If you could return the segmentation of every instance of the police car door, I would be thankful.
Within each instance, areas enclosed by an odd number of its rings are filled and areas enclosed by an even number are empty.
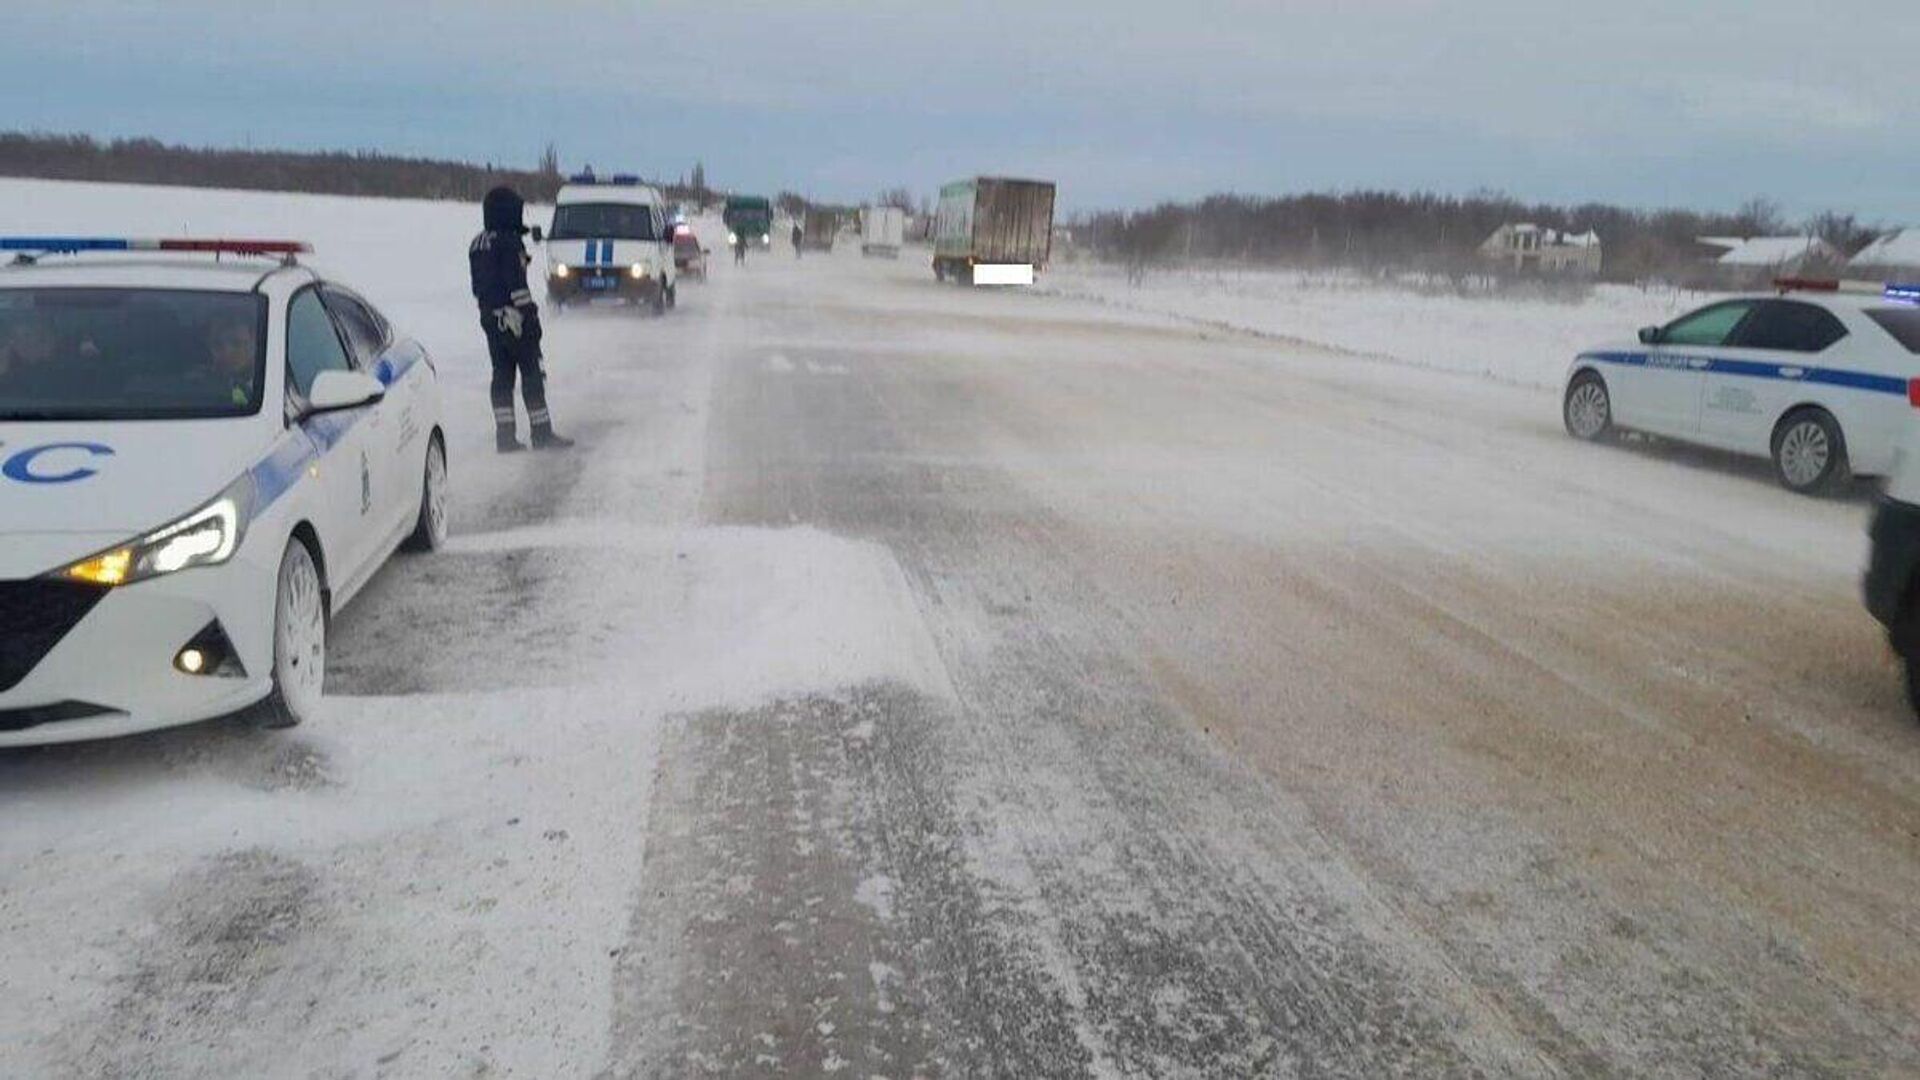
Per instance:
[[[368,466],[367,481],[375,548],[381,538],[387,538],[418,509],[418,479],[424,475],[424,457],[411,468],[405,460],[412,443],[417,442],[413,415],[418,382],[387,353],[392,337],[389,325],[363,300],[337,285],[322,285],[322,299],[335,318],[347,344],[355,367],[376,377],[387,389],[387,396],[371,408],[366,423],[368,428],[365,444]],[[382,553],[376,550],[369,555],[376,558]]]
[[[1648,354],[1634,413],[1624,407],[1619,410],[1622,424],[1681,437],[1693,436],[1698,432],[1707,371],[1755,304],[1752,300],[1736,300],[1711,305],[1677,319],[1664,328]]]
[[[302,418],[298,424],[315,445],[319,460],[298,483],[315,487],[307,502],[319,531],[330,589],[342,596],[356,588],[371,551],[371,466],[366,447],[372,405]],[[290,408],[298,415],[314,378],[324,370],[353,370],[350,355],[315,286],[305,286],[290,299],[287,311],[286,358]]]
[[[1849,390],[1829,379],[1822,361],[1848,333],[1833,314],[1814,304],[1784,299],[1758,301],[1724,348],[1716,350],[1713,367],[1708,371],[1702,411],[1702,435],[1714,442],[1757,453],[1769,453],[1773,427],[1789,407]],[[1844,383],[1845,372],[1835,372],[1834,377]]]

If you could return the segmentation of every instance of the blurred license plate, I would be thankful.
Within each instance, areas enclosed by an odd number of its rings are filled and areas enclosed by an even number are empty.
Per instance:
[[[584,282],[586,288],[590,290],[606,290],[614,288],[617,283],[617,279],[606,277],[588,277]]]

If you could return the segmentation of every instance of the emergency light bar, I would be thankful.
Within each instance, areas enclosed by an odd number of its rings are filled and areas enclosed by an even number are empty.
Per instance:
[[[590,184],[620,186],[638,186],[641,182],[640,176],[632,174],[616,174],[607,178],[600,178],[590,171],[571,175],[567,182],[573,184]]]
[[[74,254],[86,252],[147,251],[227,254],[263,256],[291,256],[312,251],[311,245],[301,241],[212,238],[201,239],[187,238],[166,239],[90,237],[0,237],[0,252],[17,252],[28,256],[52,254]]]
[[[1780,277],[1773,279],[1773,286],[1782,294],[1792,291],[1823,292],[1881,296],[1889,300],[1920,302],[1920,283],[1885,283],[1856,279]]]

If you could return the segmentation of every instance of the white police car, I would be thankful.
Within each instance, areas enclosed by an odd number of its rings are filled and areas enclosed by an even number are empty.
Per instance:
[[[668,209],[659,191],[623,174],[602,180],[587,172],[571,177],[558,193],[550,229],[534,238],[544,242],[547,264],[547,298],[556,310],[571,304],[610,300],[644,305],[657,315],[676,305],[677,280]]]
[[[1641,329],[1637,344],[1604,347],[1581,353],[1569,368],[1562,413],[1568,432],[1591,441],[1623,428],[1771,459],[1781,484],[1803,494],[1823,491],[1853,475],[1885,475],[1912,402],[1920,402],[1920,339],[1913,335],[1915,288],[1782,278],[1778,293],[1735,297],[1713,303],[1662,326]]]
[[[436,372],[424,351],[354,293],[294,263],[292,242],[0,238],[0,250],[26,253],[0,272],[0,746],[74,741],[176,725],[257,706],[261,723],[281,727],[311,716],[322,690],[328,622],[403,540],[429,550],[444,543],[447,525],[447,464]],[[111,252],[218,252],[280,259],[91,256]]]

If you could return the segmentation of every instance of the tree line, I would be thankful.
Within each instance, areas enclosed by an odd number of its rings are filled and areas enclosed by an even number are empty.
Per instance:
[[[311,151],[193,148],[166,144],[151,138],[99,140],[83,135],[13,132],[0,134],[0,176],[345,195],[477,201],[496,184],[509,184],[531,202],[551,201],[564,179],[556,150],[548,145],[537,168],[525,169],[491,164],[399,156],[370,151]],[[697,166],[695,182],[660,185],[670,199],[706,197],[704,168]]]
[[[1829,212],[1799,223],[1788,222],[1775,203],[1757,198],[1728,213],[1679,209],[1641,210],[1600,203],[1569,206],[1526,202],[1495,192],[1464,196],[1380,191],[1356,191],[1267,197],[1221,194],[1185,204],[1170,202],[1145,210],[1095,213],[1075,226],[1075,242],[1098,254],[1137,265],[1199,259],[1452,273],[1481,266],[1478,247],[1502,224],[1526,222],[1570,233],[1596,232],[1602,243],[1602,275],[1610,280],[1685,279],[1713,253],[1698,243],[1699,236],[1754,236],[1801,232],[1820,236],[1850,256],[1877,235],[1853,215]]]

